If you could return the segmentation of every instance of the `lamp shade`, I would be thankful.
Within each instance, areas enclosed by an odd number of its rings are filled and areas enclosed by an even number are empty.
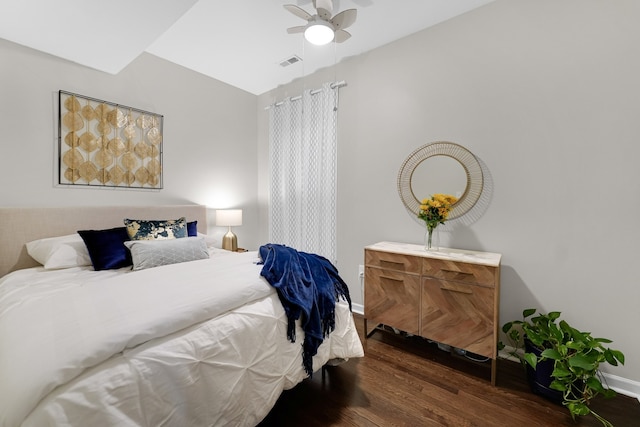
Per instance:
[[[216,210],[216,226],[242,226],[242,209],[230,209],[228,210]]]
[[[334,38],[335,34],[334,29],[330,24],[325,21],[321,20],[317,20],[308,25],[304,32],[305,39],[309,42],[315,45],[324,45],[331,42]]]

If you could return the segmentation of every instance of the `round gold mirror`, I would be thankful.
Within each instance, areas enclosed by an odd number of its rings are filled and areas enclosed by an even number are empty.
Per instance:
[[[398,176],[398,191],[402,201],[408,211],[416,217],[419,211],[420,200],[429,197],[435,193],[451,194],[459,198],[449,215],[449,220],[462,216],[474,206],[480,197],[483,189],[483,174],[481,166],[476,157],[469,151],[460,145],[449,142],[435,142],[423,146],[414,151],[403,163]]]

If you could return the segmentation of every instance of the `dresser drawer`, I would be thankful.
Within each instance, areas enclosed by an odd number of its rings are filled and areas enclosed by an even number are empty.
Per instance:
[[[476,284],[489,287],[495,287],[496,281],[496,267],[452,261],[435,259],[425,259],[423,264],[422,275],[439,279]]]
[[[421,273],[422,258],[420,257],[381,251],[371,250],[365,249],[365,266],[377,267],[389,270],[419,274]]]

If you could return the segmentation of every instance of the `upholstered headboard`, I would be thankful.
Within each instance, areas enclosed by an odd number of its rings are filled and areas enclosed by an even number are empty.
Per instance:
[[[25,244],[33,240],[49,237],[68,235],[84,229],[102,229],[123,226],[123,218],[142,219],[176,219],[184,216],[189,221],[198,221],[198,232],[207,233],[207,220],[206,207],[201,205],[171,205],[169,206],[118,206],[62,207],[40,208],[36,207],[20,208],[0,208],[0,277],[12,271],[39,265],[27,253]]]

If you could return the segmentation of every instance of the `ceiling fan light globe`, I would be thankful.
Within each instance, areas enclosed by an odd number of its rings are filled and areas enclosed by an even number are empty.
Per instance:
[[[333,41],[335,35],[334,30],[328,23],[322,22],[315,22],[306,27],[304,33],[305,39],[312,44],[320,46],[325,45]]]

